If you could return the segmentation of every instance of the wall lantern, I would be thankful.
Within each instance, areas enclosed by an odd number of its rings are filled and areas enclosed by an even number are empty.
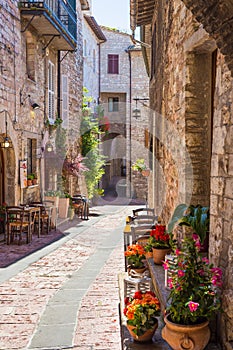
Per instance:
[[[28,98],[29,100],[30,106],[31,106],[33,110],[38,109],[41,107],[36,103],[33,103],[31,99],[31,95],[29,93],[23,100],[22,95],[22,90],[20,90],[20,105],[24,105],[24,103]]]
[[[12,148],[13,146],[12,147],[12,142],[10,140],[7,135],[7,114],[9,114],[7,110],[3,109],[5,110],[0,111],[0,114],[4,112],[5,114],[5,136],[3,142],[0,143],[0,147],[2,148],[9,149],[7,148]]]
[[[132,112],[132,116],[136,118],[136,119],[141,117],[141,111],[138,107],[137,105],[138,101],[147,101],[150,99],[148,98],[139,98],[137,97],[132,99],[135,101],[136,101],[136,107]],[[142,105],[146,106],[145,104]]]
[[[46,145],[46,151],[48,152],[52,152],[53,150],[53,146],[51,142],[49,140],[48,143]]]

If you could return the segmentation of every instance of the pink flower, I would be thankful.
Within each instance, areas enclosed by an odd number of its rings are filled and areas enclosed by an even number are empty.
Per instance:
[[[183,277],[185,274],[183,270],[178,270],[178,277]]]
[[[181,252],[179,251],[181,250],[177,249],[176,248],[175,253],[178,257],[179,256]]]
[[[169,278],[167,282],[168,284],[168,286],[171,290],[173,287],[173,283],[172,278]]]
[[[211,271],[213,275],[212,278],[212,283],[214,286],[221,287],[222,285],[222,270],[219,268],[212,268]]]
[[[188,306],[191,312],[195,312],[197,309],[199,305],[199,303],[196,303],[192,301],[191,300],[188,304]]]
[[[209,260],[205,257],[203,257],[202,260],[204,263],[209,264]]]
[[[200,276],[204,276],[205,274],[204,270],[202,269],[198,270],[197,272]]]
[[[164,270],[168,270],[169,266],[169,264],[167,260],[163,263],[163,266]]]

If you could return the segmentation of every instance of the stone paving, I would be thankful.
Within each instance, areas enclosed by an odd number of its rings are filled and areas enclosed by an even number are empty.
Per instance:
[[[159,331],[156,331],[154,342],[146,344],[133,343],[125,327],[121,327],[120,322],[118,276],[124,269],[123,240],[123,228],[125,224],[125,217],[132,213],[133,206],[122,207],[110,205],[96,208],[96,216],[90,217],[90,221],[74,222],[69,226],[64,226],[64,234],[62,238],[7,267],[0,269],[0,350],[7,350],[47,350],[70,349],[93,350],[119,350],[123,349],[158,350],[169,350],[168,346],[161,338]],[[213,350],[216,348],[207,348]]]

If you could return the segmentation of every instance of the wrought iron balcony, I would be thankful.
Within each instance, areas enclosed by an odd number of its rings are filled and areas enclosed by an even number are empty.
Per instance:
[[[19,8],[22,18],[27,20],[25,26],[22,31],[24,31],[31,25],[37,30],[40,35],[49,37],[49,42],[52,42],[55,47],[59,50],[63,51],[67,51],[74,50],[77,44],[77,19],[75,6],[72,8],[70,0],[46,0],[42,1],[34,0],[23,1],[19,1]],[[73,0],[72,3],[76,3]]]

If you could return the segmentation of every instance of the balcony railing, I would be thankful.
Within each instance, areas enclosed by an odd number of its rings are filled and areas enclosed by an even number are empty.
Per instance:
[[[32,0],[19,1],[19,8],[23,16],[24,15],[29,15],[40,16],[43,14],[60,32],[61,36],[65,32],[70,38],[76,42],[77,36],[77,21],[76,10],[70,5],[69,0],[46,0],[42,1]],[[35,22],[33,19],[32,24],[32,26]]]

